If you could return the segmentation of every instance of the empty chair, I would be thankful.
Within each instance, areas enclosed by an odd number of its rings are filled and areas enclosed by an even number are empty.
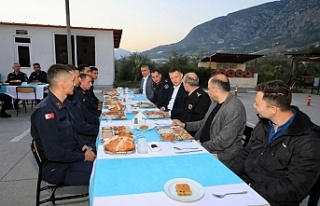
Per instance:
[[[55,201],[68,199],[72,199],[86,197],[88,196],[88,193],[80,194],[76,195],[72,195],[57,197],[55,197],[55,193],[58,188],[66,187],[68,185],[61,185],[51,184],[49,183],[45,186],[41,186],[41,183],[44,182],[42,178],[43,160],[43,158],[41,158],[37,143],[35,139],[33,139],[31,145],[31,149],[33,154],[35,158],[39,169],[38,173],[38,177],[36,191],[36,206],[38,206],[43,203],[48,202],[52,202],[53,205],[55,205]],[[41,200],[40,199],[40,194],[42,191],[46,191],[47,190],[51,190],[51,194],[48,198]]]
[[[16,87],[16,93],[17,99],[21,99],[23,104],[23,108],[25,109],[25,114],[27,111],[26,106],[28,98],[32,100],[31,107],[33,107],[33,103],[36,103],[36,98],[37,100],[35,87],[29,86],[31,87]],[[19,110],[17,107],[17,115],[18,117]],[[27,99],[26,97],[27,95]]]

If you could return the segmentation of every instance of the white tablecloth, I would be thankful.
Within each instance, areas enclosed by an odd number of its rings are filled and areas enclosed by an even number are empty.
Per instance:
[[[46,85],[36,85],[34,86],[36,90],[36,99],[40,99],[40,100],[44,98],[44,91],[47,87],[48,89],[48,84],[44,84]],[[2,86],[6,88],[4,93],[12,97],[13,98],[17,98],[16,89],[16,87],[22,87],[20,86],[13,86],[13,85],[8,86],[10,85],[6,86]],[[19,93],[19,99],[34,99],[34,94],[32,93]],[[30,86],[32,85],[27,85]]]

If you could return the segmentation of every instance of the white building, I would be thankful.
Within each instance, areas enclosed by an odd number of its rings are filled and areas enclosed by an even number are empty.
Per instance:
[[[15,61],[21,63],[21,71],[25,73],[29,76],[33,70],[32,64],[36,62],[40,63],[42,70],[46,71],[52,64],[59,63],[67,64],[67,47],[66,26],[43,25],[35,24],[12,23],[0,22],[0,71],[1,77],[0,81],[6,81],[7,75],[13,71],[12,66]],[[72,42],[73,64],[77,66],[82,63],[99,68],[99,75],[98,80],[94,83],[97,85],[112,85],[115,78],[114,49],[119,48],[122,32],[122,30],[114,29],[76,27],[71,27]]]

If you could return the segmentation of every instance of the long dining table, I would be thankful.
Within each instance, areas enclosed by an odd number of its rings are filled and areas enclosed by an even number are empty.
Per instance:
[[[89,188],[89,197],[91,206],[102,206],[106,205],[115,206],[127,206],[131,205],[144,206],[180,206],[184,205],[197,206],[220,205],[269,205],[267,201],[263,198],[222,163],[206,150],[196,140],[180,141],[162,141],[159,134],[156,129],[158,127],[171,125],[172,121],[168,118],[160,119],[146,119],[146,124],[150,127],[148,131],[143,131],[133,128],[133,121],[134,115],[130,113],[126,113],[126,120],[113,120],[111,122],[101,118],[100,123],[100,131],[96,141],[97,151],[97,158],[94,163]],[[142,154],[135,152],[131,154],[123,155],[117,155],[106,153],[101,139],[101,131],[103,127],[126,126],[131,127],[134,135],[139,137],[144,136],[148,143],[155,142],[160,146],[161,150],[155,152],[148,148],[148,153]],[[180,182],[189,184],[193,192],[191,196],[177,196],[175,189],[175,185]],[[133,104],[140,101],[148,101],[145,96],[135,94],[132,99]],[[246,192],[246,194],[240,194],[228,195],[223,198],[216,197],[211,194],[216,194],[233,193],[234,192]],[[188,148],[197,148],[197,151],[185,149],[181,152],[173,147]],[[140,107],[140,111],[147,110]]]

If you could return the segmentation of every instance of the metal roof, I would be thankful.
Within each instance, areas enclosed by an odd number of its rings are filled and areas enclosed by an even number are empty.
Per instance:
[[[320,53],[308,53],[310,54],[304,53],[289,53],[284,55],[291,55],[294,61],[298,61],[311,62],[320,62]]]
[[[261,57],[265,55],[250,54],[246,54],[228,53],[215,53],[211,55],[202,59],[201,58],[201,62],[206,62],[210,61],[210,62],[231,63],[242,63]]]
[[[101,28],[83,27],[71,27],[71,30],[76,30],[74,29],[83,30],[88,30],[107,31],[113,31],[114,48],[119,48],[122,34],[122,30],[120,29],[111,29]],[[22,23],[6,22],[0,22],[0,25],[18,26],[35,27],[41,27],[58,28],[62,28],[66,29],[66,26],[57,25],[53,25],[35,24]]]

